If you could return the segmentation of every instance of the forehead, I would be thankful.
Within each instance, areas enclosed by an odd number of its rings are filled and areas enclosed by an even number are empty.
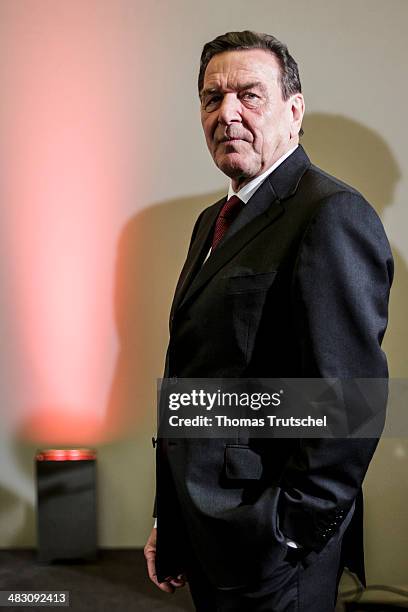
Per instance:
[[[248,82],[255,81],[263,83],[267,87],[277,86],[280,72],[280,67],[277,59],[271,52],[261,49],[229,51],[217,54],[211,59],[207,66],[204,77],[204,88],[219,87],[227,89],[234,89]]]

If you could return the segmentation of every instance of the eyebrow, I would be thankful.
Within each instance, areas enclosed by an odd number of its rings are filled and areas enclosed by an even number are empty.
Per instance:
[[[254,88],[258,88],[265,93],[267,89],[263,83],[258,81],[246,83],[237,87],[237,91],[243,91]],[[218,93],[222,91],[220,87],[211,87],[202,90],[200,94],[200,98],[203,98],[208,95],[214,93]]]

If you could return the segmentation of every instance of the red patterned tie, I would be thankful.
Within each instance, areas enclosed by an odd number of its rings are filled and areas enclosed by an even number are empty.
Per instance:
[[[212,243],[212,250],[214,250],[227,231],[228,229],[243,207],[243,202],[235,195],[228,200],[224,204],[218,216],[216,221]]]

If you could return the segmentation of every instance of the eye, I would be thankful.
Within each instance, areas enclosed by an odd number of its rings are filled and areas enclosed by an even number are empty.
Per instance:
[[[216,109],[219,105],[221,101],[222,96],[218,94],[214,94],[204,99],[202,103],[202,107],[208,112],[210,112]]]
[[[250,91],[248,91],[243,93],[240,97],[244,104],[249,107],[251,108],[259,106],[261,102],[261,100],[260,96]]]

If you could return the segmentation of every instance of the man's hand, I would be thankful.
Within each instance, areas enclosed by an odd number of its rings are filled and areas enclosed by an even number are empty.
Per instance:
[[[185,576],[181,574],[176,577],[168,576],[164,582],[159,583],[157,577],[155,564],[156,552],[156,545],[157,529],[153,528],[151,533],[144,548],[144,555],[146,560],[149,577],[158,588],[165,592],[174,593],[175,589],[176,588],[185,586],[186,581]]]

